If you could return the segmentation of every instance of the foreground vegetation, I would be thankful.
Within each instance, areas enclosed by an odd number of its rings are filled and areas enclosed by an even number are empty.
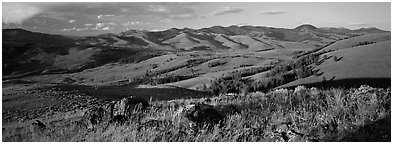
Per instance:
[[[363,86],[359,88],[343,89],[329,89],[323,90],[299,86],[293,90],[283,89],[272,90],[266,93],[256,92],[243,95],[222,95],[210,98],[211,101],[206,101],[207,98],[151,102],[151,107],[144,113],[141,121],[129,121],[124,124],[112,125],[105,127],[99,127],[92,131],[86,130],[80,120],[83,112],[77,112],[58,121],[44,121],[48,126],[41,130],[31,129],[29,125],[16,127],[11,130],[3,130],[3,141],[121,141],[209,141],[213,142],[220,141],[226,142],[231,141],[334,141],[390,141],[390,115],[391,103],[390,88],[384,89]],[[180,110],[189,103],[203,102],[214,105],[227,105],[232,104],[238,107],[241,112],[240,114],[228,115],[223,126],[216,125],[213,129],[204,128],[198,129],[190,128],[189,121],[181,115]]]

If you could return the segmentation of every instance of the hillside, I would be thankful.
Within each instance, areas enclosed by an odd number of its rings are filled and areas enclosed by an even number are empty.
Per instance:
[[[365,38],[361,36],[362,37],[345,40],[332,45],[326,48],[336,47],[340,50],[338,50],[321,55],[321,57],[327,56],[328,57],[333,57],[327,60],[325,60],[319,65],[314,68],[314,70],[319,70],[318,72],[323,74],[316,76],[312,76],[302,79],[297,80],[289,83],[280,87],[289,87],[297,85],[305,85],[309,84],[314,85],[329,85],[329,83],[334,83],[334,81],[342,81],[340,85],[336,83],[336,87],[337,86],[359,85],[360,83],[356,84],[355,80],[362,80],[362,84],[367,84],[377,86],[386,86],[390,85],[391,70],[391,63],[390,65],[391,55],[390,56],[391,48],[391,40],[387,40],[379,42],[373,44],[357,46],[353,47],[338,47],[339,46],[350,46],[352,42]],[[335,61],[333,58],[335,56],[341,59],[339,61]],[[325,78],[327,82],[323,82]],[[350,80],[354,80],[353,82]]]
[[[60,36],[35,33],[22,30],[3,30],[3,49],[5,56],[3,67],[5,71],[3,78],[8,79],[23,77],[27,80],[43,82],[56,83],[71,79],[73,84],[104,85],[144,84],[173,85],[185,88],[198,89],[205,86],[209,86],[216,79],[244,71],[258,69],[275,64],[292,61],[294,56],[304,54],[308,51],[324,52],[334,50],[338,50],[366,44],[378,44],[390,39],[390,33],[376,33],[381,32],[374,29],[362,29],[354,30],[335,28],[320,28],[310,25],[302,25],[292,29],[275,28],[256,26],[231,26],[227,27],[217,26],[199,29],[192,29],[188,28],[178,29],[174,28],[162,31],[154,32],[143,30],[131,30],[116,34],[104,34],[73,39]],[[249,77],[255,80],[259,80],[260,73],[268,73],[268,71],[258,70],[241,77],[245,78]],[[25,49],[15,48],[15,44],[24,44]],[[366,51],[373,54],[380,55],[376,52]],[[57,40],[61,43],[52,43]],[[366,67],[359,67],[360,70]],[[25,76],[37,75],[32,77]],[[361,33],[365,35],[358,36]],[[15,57],[6,57],[10,55]]]
[[[325,51],[341,49],[350,48],[361,45],[364,45],[368,43],[375,43],[390,40],[391,38],[391,34],[389,33],[369,33],[371,34],[367,34],[353,38],[345,39],[337,42],[322,49],[321,50],[321,51],[325,50]]]
[[[3,29],[2,32],[3,32],[2,36],[3,40],[2,42],[3,70],[3,75],[8,75],[14,73],[36,72],[37,70],[41,70],[49,65],[52,61],[53,55],[63,55],[67,53],[68,49],[74,46],[75,39],[70,38],[65,36],[45,34],[34,32],[27,31],[22,29]]]

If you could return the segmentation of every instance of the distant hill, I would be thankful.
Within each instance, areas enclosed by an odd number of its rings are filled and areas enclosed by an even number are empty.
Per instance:
[[[257,26],[235,26],[233,25],[228,27],[218,26],[213,26],[208,28],[194,29],[186,28],[180,29],[174,28],[162,31],[157,31],[153,32],[144,30],[130,30],[122,32],[120,34],[104,37],[100,36],[90,37],[88,41],[83,41],[80,43],[95,44],[99,44],[122,47],[127,46],[131,46],[154,47],[167,50],[192,50],[196,49],[217,50],[225,50],[232,49],[228,46],[234,46],[233,48],[237,50],[250,48],[255,49],[255,45],[258,45],[262,41],[267,39],[279,41],[302,42],[307,42],[323,44],[327,44],[339,40],[369,33],[377,33],[386,32],[375,28],[351,30],[343,28],[318,28],[312,25],[307,24],[291,29],[277,28]],[[254,39],[255,42],[248,41],[248,44],[243,44],[230,39],[235,36],[237,37],[241,36],[250,37],[245,39]]]
[[[341,28],[320,28],[310,25],[302,25],[293,29],[289,29],[257,26],[236,26],[232,25],[227,27],[219,26],[213,26],[208,28],[194,29],[186,28],[180,29],[174,28],[162,31],[130,30],[115,34],[108,33],[95,36],[81,37],[75,37],[55,35],[32,32],[21,29],[3,29],[3,74],[8,75],[34,75],[42,73],[56,73],[73,72],[95,67],[115,62],[136,62],[168,52],[195,51],[206,51],[222,53],[229,52],[241,53],[270,51],[264,55],[271,57],[275,57],[277,52],[282,56],[287,57],[293,54],[317,48],[335,41],[346,39],[357,36],[364,37],[368,34],[372,34],[378,35],[384,31],[374,28],[367,28],[352,30]],[[340,44],[338,43],[324,49],[334,49],[333,46]],[[355,45],[359,43],[354,41],[350,45]],[[376,39],[387,39],[383,37]],[[370,41],[377,42],[371,38]]]
[[[3,32],[2,36],[3,40],[2,42],[3,70],[3,74],[9,74],[17,72],[19,73],[35,71],[38,69],[41,69],[50,65],[50,60],[46,60],[40,61],[32,57],[37,56],[43,53],[60,54],[66,54],[69,48],[73,47],[74,43],[74,39],[65,36],[45,34],[36,32],[32,32],[21,29],[3,29],[2,32]]]

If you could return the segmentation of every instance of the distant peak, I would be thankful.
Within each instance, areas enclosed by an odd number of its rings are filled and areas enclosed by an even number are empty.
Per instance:
[[[120,33],[120,35],[124,36],[133,35],[138,35],[143,34],[149,31],[145,30],[140,30],[134,29],[130,29],[126,31]]]
[[[193,31],[194,29],[186,27],[185,27],[181,30],[188,31]]]
[[[361,27],[363,28],[359,28],[359,30],[381,30],[375,27]]]
[[[387,31],[386,31],[379,29],[375,27],[369,27],[367,28],[362,28],[356,29],[353,31],[358,31],[372,33],[389,32]]]

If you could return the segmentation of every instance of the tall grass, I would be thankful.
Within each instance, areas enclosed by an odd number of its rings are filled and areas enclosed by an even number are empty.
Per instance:
[[[217,125],[212,129],[203,128],[197,129],[191,127],[187,119],[182,116],[179,112],[183,106],[193,102],[201,102],[206,99],[199,99],[177,100],[165,102],[153,102],[148,112],[146,112],[143,121],[129,121],[123,125],[110,125],[108,128],[100,127],[93,131],[89,131],[83,128],[80,123],[64,120],[39,133],[23,127],[17,131],[13,131],[14,134],[19,132],[24,137],[19,139],[13,139],[12,135],[8,135],[3,132],[3,141],[116,141],[120,142],[127,141],[149,142],[174,141],[183,141],[214,142],[218,141],[231,142],[268,141],[390,141],[390,88],[386,89],[372,88],[367,86],[363,86],[359,88],[345,89],[330,89],[322,90],[314,88],[297,87],[295,90],[281,89],[271,91],[267,93],[257,92],[252,93],[242,96],[220,96],[211,98],[210,104],[219,105],[234,104],[241,110],[241,114],[227,116],[222,127]],[[146,125],[147,122],[153,119],[162,125]]]

